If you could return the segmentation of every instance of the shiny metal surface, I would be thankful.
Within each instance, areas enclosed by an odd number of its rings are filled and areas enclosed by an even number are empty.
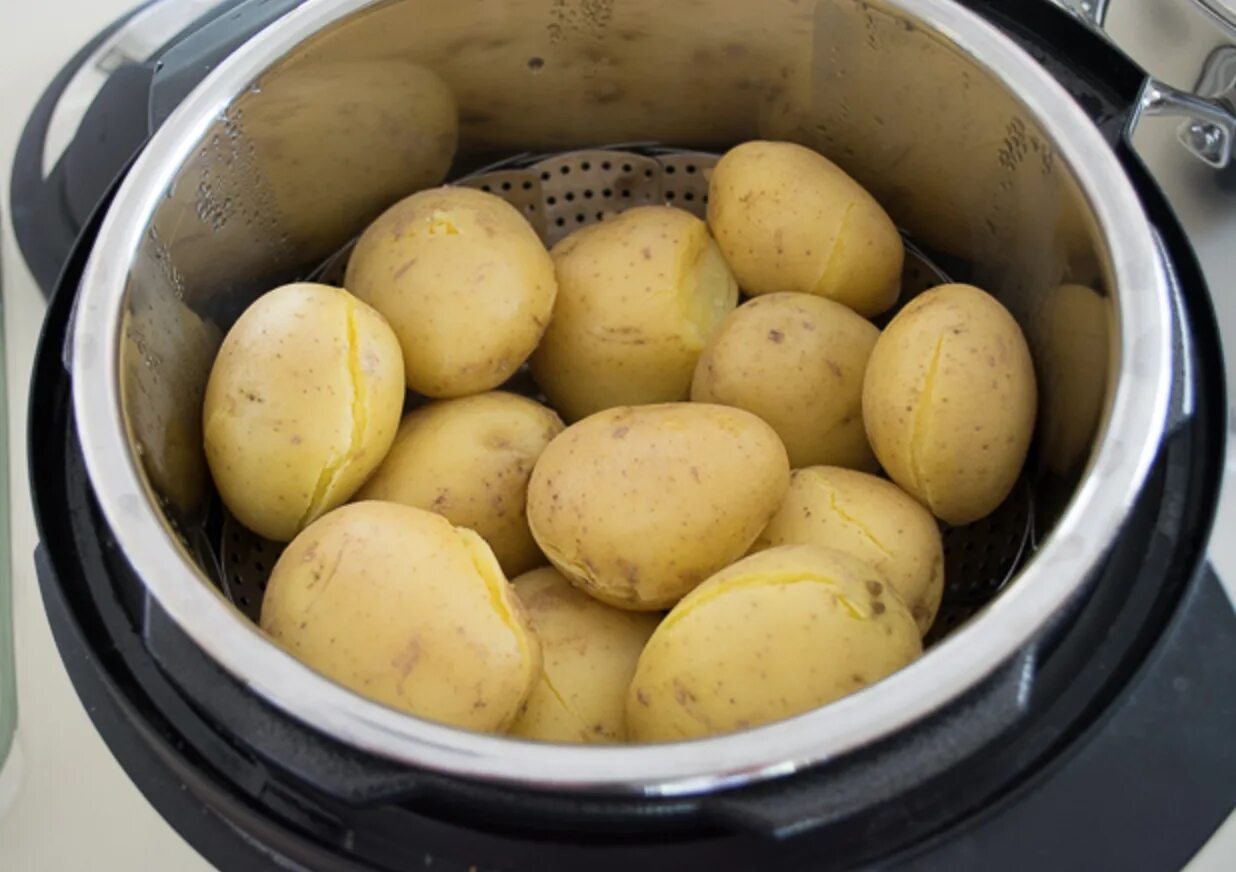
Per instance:
[[[1213,169],[1224,169],[1231,161],[1236,128],[1236,105],[1231,98],[1231,74],[1222,65],[1224,50],[1236,47],[1220,45],[1200,69],[1198,85],[1189,90],[1152,78],[1146,82],[1138,105],[1130,119],[1130,131],[1134,131],[1144,117],[1166,116],[1186,119],[1179,129],[1178,137],[1183,147]],[[1185,19],[1203,20],[1206,26],[1219,29],[1229,41],[1236,37],[1236,19],[1225,5],[1207,0],[1150,0],[1158,7],[1140,12],[1163,17],[1165,21]],[[1050,0],[1105,35],[1109,5],[1108,0]],[[1144,5],[1148,0],[1123,0],[1115,6],[1127,10]]]
[[[654,3],[650,0],[463,0],[454,4],[309,0],[228,59],[185,102],[151,143],[114,201],[83,281],[74,338],[74,403],[82,446],[100,505],[128,559],[156,599],[205,651],[267,700],[335,737],[381,755],[437,771],[545,788],[675,794],[712,790],[783,774],[832,759],[902,729],[975,688],[1017,655],[1032,663],[1035,641],[1082,593],[1143,482],[1163,430],[1172,370],[1170,301],[1151,233],[1127,180],[1096,130],[1060,87],[1004,36],[948,0]],[[218,591],[190,552],[170,532],[157,470],[176,466],[135,445],[138,387],[123,387],[137,342],[128,340],[139,300],[160,297],[165,348],[206,348],[206,325],[223,331],[245,303],[275,282],[303,274],[360,229],[374,210],[443,173],[444,124],[426,81],[445,82],[459,112],[456,173],[517,153],[631,140],[713,149],[752,136],[794,139],[823,150],[869,187],[903,227],[1000,296],[1030,330],[1053,289],[1070,282],[1091,289],[1110,332],[1106,367],[1077,375],[1095,385],[1102,407],[1064,441],[1084,448],[1068,477],[1046,468],[1032,472],[1072,494],[1048,520],[1035,558],[994,602],[915,664],[854,696],[791,720],[743,733],[671,746],[566,748],[467,733],[401,715],[328,682],[273,646]],[[183,387],[164,420],[188,420],[193,386],[207,378],[200,353],[163,356],[157,377]],[[1051,367],[1051,344],[1035,341],[1036,366]],[[138,269],[145,250],[168,267]]]

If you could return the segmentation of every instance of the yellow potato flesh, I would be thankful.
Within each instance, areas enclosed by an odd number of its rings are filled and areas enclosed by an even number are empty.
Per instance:
[[[403,351],[408,387],[429,397],[443,398],[462,396],[495,388],[509,378],[536,347],[553,311],[556,288],[552,261],[534,230],[515,208],[494,195],[470,189],[446,187],[422,191],[394,204],[365,231],[349,259],[345,287],[382,313],[393,326]]]
[[[514,736],[545,741],[571,743],[612,743],[626,740],[625,709],[627,691],[641,651],[660,619],[660,614],[633,612],[610,607],[574,588],[556,569],[545,567],[515,578],[513,585],[528,614],[543,651],[543,669],[530,696],[524,713],[509,730]]]
[[[925,634],[934,620],[942,598],[944,582],[943,544],[938,524],[928,511],[894,484],[872,475],[835,467],[819,466],[794,470],[784,502],[755,543],[758,550],[789,544],[819,545],[841,551],[863,561],[882,574],[911,611],[921,634]]]
[[[1022,469],[1035,424],[1036,392],[1033,365],[1027,343],[1011,314],[993,297],[974,286],[954,284],[931,289],[912,300],[883,331],[870,358],[863,388],[863,418],[875,454],[893,481],[949,524],[966,525],[991,513],[1007,497]]]
[[[471,397],[434,402],[412,412],[403,420],[389,454],[358,494],[358,499],[387,500],[434,511],[455,524],[476,531],[487,541],[508,577],[545,562],[529,530],[525,510],[528,479],[539,454],[564,425],[552,411],[529,399],[503,392],[492,392]]]
[[[226,506],[246,526],[269,539],[287,541],[316,518],[350,498],[381,461],[395,436],[405,394],[400,351],[393,331],[375,310],[340,289],[315,284],[292,284],[264,294],[242,314],[225,337],[210,373],[203,405],[204,446],[212,475]]]
[[[737,301],[737,285],[703,222],[683,210],[662,206],[636,208],[573,233],[552,249],[559,289],[552,322],[531,361],[534,376],[552,405],[569,422],[606,408],[682,400],[688,396],[694,366],[709,337]]]
[[[754,554],[712,576],[681,601],[656,629],[640,658],[627,700],[627,724],[631,740],[645,742],[671,741],[732,732],[800,714],[864,688],[910,663],[922,652],[919,632],[907,609],[879,573],[851,556],[816,546],[792,544]]]
[[[309,666],[362,695],[405,712],[466,729],[501,733],[517,718],[540,670],[540,649],[521,606],[487,546],[474,532],[453,526],[438,515],[393,503],[363,502],[342,507],[316,521],[291,542],[275,566],[263,600],[260,624],[276,643]]]
[[[873,470],[876,462],[863,427],[861,409],[862,382],[868,359],[879,333],[876,327],[836,301],[804,294],[772,294],[749,301],[729,315],[714,335],[697,364],[690,395],[693,401],[718,403],[746,409],[768,422],[783,440],[793,467],[825,464]]]
[[[782,142],[752,141],[730,149],[713,170],[709,187],[708,224],[744,292],[753,295],[787,292],[814,294],[832,299],[867,317],[891,308],[899,293],[904,247],[894,224],[873,197],[827,158],[803,146]]]
[[[788,484],[789,464],[779,438],[763,421],[743,410],[707,404],[678,403],[613,409],[598,413],[568,428],[549,444],[535,467],[528,490],[528,518],[534,537],[549,559],[576,585],[602,601],[624,608],[653,611],[670,606],[708,576],[744,554],[779,506]]]

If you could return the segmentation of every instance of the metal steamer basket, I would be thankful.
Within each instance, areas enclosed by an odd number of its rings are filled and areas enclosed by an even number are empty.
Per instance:
[[[665,798],[664,813],[696,797],[788,782],[798,773],[836,770],[880,747],[885,795],[938,774],[1010,730],[1034,699],[1042,659],[1110,576],[1102,572],[1171,430],[1190,415],[1188,327],[1155,231],[1106,134],[1046,70],[1001,31],[961,5],[943,0],[713,2],[470,0],[453,3],[308,0],[231,54],[172,114],[140,155],[105,217],[80,284],[68,352],[75,426],[98,511],[166,629],[195,653],[161,659],[161,667],[194,707],[240,732],[209,683],[189,676],[194,656],[217,667],[238,687],[319,734],[382,763],[384,784],[445,783],[460,791],[511,790],[619,803],[635,798]],[[832,705],[755,730],[669,746],[562,747],[465,732],[389,710],[326,680],[271,644],[251,621],[278,547],[256,539],[222,514],[202,458],[199,425],[201,395],[220,338],[247,303],[279,281],[338,274],[349,241],[386,205],[416,189],[447,181],[487,188],[519,206],[548,241],[630,204],[661,201],[700,212],[710,163],[730,144],[755,138],[798,140],[832,158],[873,192],[908,235],[907,295],[947,276],[990,288],[1018,318],[1032,346],[1043,396],[1038,434],[1022,482],[992,519],[948,533],[946,607],[926,655],[906,670]],[[460,124],[449,178],[432,175],[425,138],[443,135],[418,126],[408,66],[436,73],[455,93]],[[1080,325],[1054,307],[1064,284],[1089,286],[1101,299],[1102,317]]]

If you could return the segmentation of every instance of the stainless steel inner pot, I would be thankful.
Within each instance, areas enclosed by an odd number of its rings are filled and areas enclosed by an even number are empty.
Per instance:
[[[1082,596],[1142,484],[1163,435],[1174,359],[1168,277],[1136,195],[1097,129],[1048,74],[1000,32],[949,0],[697,0],[671,4],[648,0],[390,0],[309,0],[233,53],[171,116],[140,157],[110,208],[78,293],[71,364],[77,427],[97,500],[133,568],[158,602],[201,648],[260,696],[296,717],[358,748],[431,770],[531,787],[670,795],[711,790],[782,775],[841,757],[979,691],[1014,664],[1021,699],[1032,692],[1035,646]],[[408,193],[516,155],[638,142],[714,151],[750,138],[791,139],[817,148],[865,184],[915,240],[1002,298],[1021,322],[1034,350],[1043,403],[1026,485],[1036,493],[1038,549],[1001,594],[907,669],[844,700],[789,720],[742,733],[670,746],[561,747],[464,732],[392,711],[337,686],[277,649],[211,581],[222,575],[208,530],[217,507],[201,450],[200,403],[209,368],[223,333],[247,303],[274,284],[308,274],[388,204]],[[458,131],[426,123],[419,99],[429,75],[447,83],[458,105]]]

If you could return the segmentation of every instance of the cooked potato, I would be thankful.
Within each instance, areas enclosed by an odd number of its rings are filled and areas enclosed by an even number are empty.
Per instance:
[[[512,584],[527,612],[543,653],[543,668],[522,715],[509,730],[512,735],[545,741],[572,743],[612,743],[626,740],[625,707],[627,692],[641,651],[660,619],[660,614],[634,612],[610,607],[574,588],[555,568],[545,567],[515,578]]]
[[[835,300],[868,317],[888,310],[897,299],[905,250],[895,225],[872,196],[828,159],[804,146],[783,142],[751,141],[735,147],[723,156],[713,171],[709,184],[708,223],[726,260],[746,294],[757,295],[782,292],[810,293]]]
[[[638,610],[658,610],[673,604],[703,580],[745,553],[779,506],[788,485],[789,467],[785,451],[774,431],[760,419],[742,410],[707,404],[674,403],[606,410],[567,428],[544,451],[533,472],[528,491],[528,518],[534,537],[554,565],[584,591],[611,605]]]
[[[1009,494],[1022,468],[1034,428],[1036,392],[1032,360],[1025,340],[1013,316],[992,296],[971,285],[953,284],[936,287],[913,299],[883,331],[870,358],[863,388],[863,418],[875,454],[892,479],[940,518],[953,525],[969,524],[991,513]]]
[[[908,610],[882,576],[865,563],[843,553],[811,545],[789,545],[754,554],[718,572],[685,597],[658,626],[641,655],[627,699],[627,722],[630,739],[645,742],[680,740],[730,732],[797,715],[868,686],[911,662],[921,654],[920,634]]]
[[[383,459],[395,436],[405,395],[400,350],[393,330],[376,311],[339,288],[303,283],[283,286],[260,297],[240,317],[226,335],[211,370],[203,404],[204,447],[212,475],[225,505],[245,526],[269,539],[286,542],[316,518],[348,500]]]
[[[260,626],[284,649],[314,669],[366,697],[415,715],[459,727],[488,732],[503,732],[519,714],[541,668],[540,647],[521,606],[487,545],[478,535],[429,512],[392,503],[363,501],[337,509],[312,524],[291,542],[274,567],[262,604]]]
[[[1034,324],[1042,400],[1042,413],[1040,421],[1042,457],[1053,472],[1064,476],[1072,472],[1089,456],[1102,413],[1108,380],[1111,310],[1108,302],[1091,288],[1074,284],[1064,284],[1045,295],[1037,312]]]
[[[545,562],[529,530],[525,509],[528,480],[537,458],[551,439],[564,429],[561,421],[552,411],[531,400],[504,392],[491,392],[475,396],[435,402],[410,412],[401,424],[390,452],[356,497],[362,500],[386,500],[433,511],[447,518],[453,524],[474,530],[486,540],[509,578]]]
[[[685,211],[664,206],[634,208],[605,221],[576,231],[552,248],[559,289],[552,322],[531,361],[534,376],[553,406],[571,422],[608,407],[686,400],[697,359],[709,337],[737,301],[737,285],[703,222]]]
[[[941,603],[944,581],[943,544],[938,524],[929,512],[894,484],[872,475],[835,467],[818,466],[793,471],[788,492],[779,510],[756,541],[755,550],[791,544],[807,544],[828,547],[860,559],[881,573],[907,606],[923,635],[930,627]]]
[[[421,191],[397,203],[380,216],[361,236],[346,268],[345,287],[382,313],[391,322],[403,351],[408,388],[434,398],[458,397],[495,388],[512,375],[536,346],[553,312],[556,288],[552,261],[534,230],[514,207],[494,195],[466,188],[447,187]]]
[[[874,470],[876,462],[863,427],[861,409],[862,382],[868,359],[879,334],[876,327],[841,304],[819,297],[803,294],[774,294],[752,299],[727,316],[699,359],[692,384],[691,400],[741,407],[767,421],[784,441],[792,467],[826,464]]]

